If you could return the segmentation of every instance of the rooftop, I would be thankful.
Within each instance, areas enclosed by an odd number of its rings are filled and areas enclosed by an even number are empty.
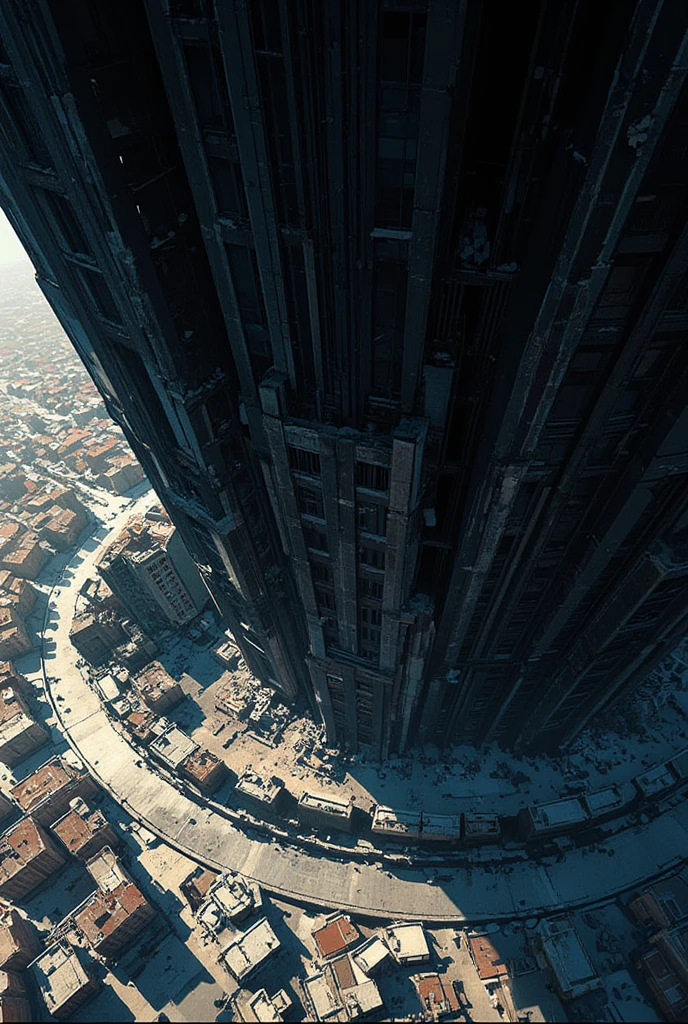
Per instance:
[[[148,903],[138,888],[132,882],[125,882],[111,891],[98,890],[89,897],[81,909],[75,916],[75,923],[90,944],[95,948],[105,939],[115,934],[133,913],[143,907],[147,907]]]
[[[472,957],[481,980],[486,980],[508,976],[508,970],[501,957],[493,945],[488,936],[484,934],[469,936],[468,941]]]
[[[96,809],[86,815],[75,810],[71,810],[51,826],[53,830],[71,853],[80,849],[92,839],[95,834],[108,827],[108,822],[100,810]]]
[[[245,932],[233,939],[222,952],[221,957],[230,971],[238,981],[242,981],[280,947],[279,941],[266,918],[262,918]]]
[[[26,864],[36,857],[44,849],[45,845],[40,829],[30,817],[21,820],[7,830],[0,838],[0,882],[10,878],[14,875]]]
[[[530,814],[535,828],[550,828],[587,821],[588,814],[581,802],[580,798],[568,798],[536,806],[530,808]]]
[[[471,812],[466,812],[464,815],[465,836],[480,835],[487,835],[498,834],[500,830],[499,815],[491,813]]]
[[[110,847],[105,846],[93,857],[86,862],[86,867],[99,889],[105,892],[115,892],[121,885],[130,883],[130,879],[121,866],[118,859]]]
[[[351,797],[345,798],[338,798],[325,795],[308,792],[303,792],[300,797],[298,802],[300,806],[332,815],[336,815],[349,818],[352,812],[353,802]]]
[[[182,762],[199,749],[199,745],[189,737],[176,725],[170,725],[163,734],[156,737],[151,744],[150,748],[152,752],[156,753],[161,759],[174,768],[178,768]]]
[[[325,925],[313,932],[313,937],[320,957],[328,958],[345,950],[360,939],[360,933],[347,916],[342,914],[336,914],[327,919]]]
[[[430,953],[422,923],[396,923],[382,930],[382,936],[394,957],[399,963],[410,962],[421,962],[430,958]]]
[[[597,980],[597,975],[588,955],[570,919],[565,917],[541,921],[538,928],[543,949],[560,986],[565,991]]]
[[[367,974],[371,973],[386,960],[390,957],[390,952],[389,947],[377,936],[373,936],[352,954],[354,961],[363,972]]]
[[[23,811],[28,812],[33,810],[41,801],[65,787],[77,774],[76,770],[58,757],[54,757],[22,781],[12,787],[11,794]]]
[[[372,830],[403,834],[419,834],[421,826],[421,816],[420,812],[397,810],[387,806],[378,806],[374,812]]]
[[[317,1020],[323,1021],[330,1020],[346,1020],[347,1016],[335,990],[326,972],[321,972],[308,977],[302,982],[303,988],[311,1004]]]
[[[282,784],[272,779],[268,780],[262,778],[255,772],[249,769],[242,774],[235,787],[236,791],[246,794],[256,800],[270,804],[274,802],[283,788]]]
[[[76,993],[84,987],[91,984],[91,980],[80,962],[74,949],[62,939],[44,951],[30,966],[49,1012],[53,1013],[61,1007]]]

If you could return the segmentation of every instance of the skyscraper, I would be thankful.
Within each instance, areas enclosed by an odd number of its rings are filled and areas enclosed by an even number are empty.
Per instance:
[[[688,613],[687,381],[688,11],[681,0],[600,4],[591,0],[544,0],[508,5],[489,0],[124,0],[118,2],[6,0],[0,11],[0,200],[36,265],[38,281],[169,511],[254,672],[292,697],[300,691],[317,702],[331,740],[385,754],[420,738],[553,746],[571,737],[603,706],[642,679],[684,632]]]

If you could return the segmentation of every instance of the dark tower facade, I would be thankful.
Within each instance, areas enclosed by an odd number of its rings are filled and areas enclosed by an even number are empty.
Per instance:
[[[507,5],[489,0],[163,0],[7,0],[0,9],[0,200],[35,265],[38,281],[168,509],[254,672],[292,697],[302,691],[318,705],[331,740],[384,755],[415,741],[485,741],[553,747],[571,738],[599,709],[633,687],[684,634],[688,618],[688,310],[688,10],[682,0],[599,4],[590,0],[543,0]]]

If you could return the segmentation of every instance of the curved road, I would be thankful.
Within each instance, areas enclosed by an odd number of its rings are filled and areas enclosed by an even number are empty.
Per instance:
[[[46,613],[43,648],[43,667],[49,696],[68,742],[101,784],[127,812],[191,859],[219,870],[235,869],[270,891],[298,903],[347,910],[367,917],[422,920],[426,922],[483,922],[535,916],[573,906],[591,904],[634,887],[684,861],[688,850],[688,803],[598,845],[594,852],[570,851],[560,864],[525,861],[500,869],[488,864],[448,870],[428,884],[431,872],[417,868],[390,872],[369,864],[344,863],[297,849],[281,847],[274,839],[249,838],[218,813],[191,800],[152,770],[116,729],[76,665],[78,655],[68,638],[76,598],[85,579],[94,573],[94,565],[101,543],[136,511],[151,504],[150,493],[104,526],[74,555],[67,568],[70,575],[62,578],[51,593]]]

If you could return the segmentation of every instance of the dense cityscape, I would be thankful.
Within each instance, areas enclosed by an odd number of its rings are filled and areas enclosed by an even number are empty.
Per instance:
[[[688,12],[680,0],[641,0],[624,5],[538,0],[508,12],[489,0],[348,0],[324,6],[278,0],[124,0],[119,4],[6,0],[0,6],[0,1021],[683,1021],[688,1013],[688,222]]]

